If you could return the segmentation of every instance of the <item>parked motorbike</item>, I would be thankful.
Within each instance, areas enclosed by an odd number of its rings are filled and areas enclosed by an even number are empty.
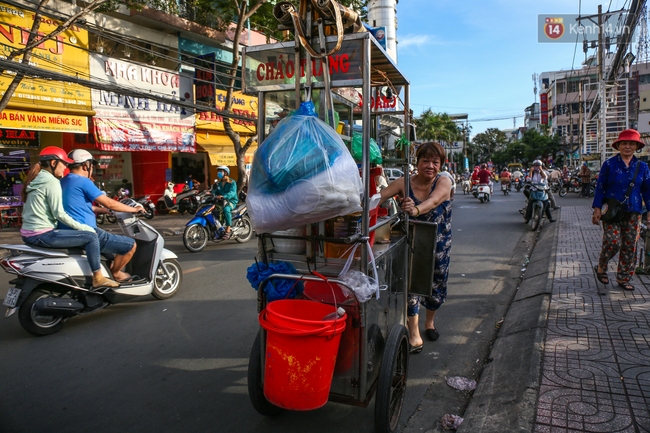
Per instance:
[[[580,194],[582,194],[582,184],[580,178],[575,177],[565,182],[563,186],[558,193],[560,197],[564,197],[570,192]],[[596,181],[592,180],[589,187],[588,192],[589,197],[593,197],[595,191]]]
[[[142,205],[145,210],[144,217],[147,219],[152,219],[154,216],[155,206],[151,200],[150,195],[146,195],[141,197],[135,198],[136,202]]]
[[[117,220],[111,211],[104,213],[96,213],[96,222],[98,225],[102,225],[107,222],[113,224],[117,222]],[[106,195],[105,189],[105,185],[103,182],[97,184],[98,188]],[[95,202],[94,201],[93,205],[103,208],[104,207]]]
[[[490,185],[486,184],[479,184],[477,187],[477,196],[478,198],[481,203],[490,201],[491,191]]]
[[[524,208],[524,217],[525,215],[525,211],[528,205],[528,201],[533,200],[531,217],[528,222],[532,231],[536,230],[541,225],[548,197],[549,186],[545,183],[531,183],[526,186],[526,188],[530,188],[530,193],[526,201],[526,205]]]
[[[199,205],[199,201],[197,197],[198,190],[189,188],[189,187],[186,183],[183,187],[182,192],[176,194],[175,189],[180,185],[175,185],[169,181],[162,197],[158,201],[156,205],[156,211],[160,214],[166,214],[173,210],[182,215],[186,212],[190,214],[195,214]]]
[[[164,238],[152,227],[132,213],[116,212],[119,224],[124,234],[136,239],[137,249],[126,269],[133,277],[132,281],[124,282],[117,288],[92,288],[92,272],[81,249],[53,249],[37,248],[25,245],[0,245],[10,253],[0,260],[0,266],[7,272],[16,276],[11,282],[16,287],[10,288],[2,305],[8,307],[6,318],[18,312],[18,320],[26,331],[37,336],[53,334],[61,329],[66,321],[75,316],[89,313],[116,303],[128,301],[135,297],[151,294],[158,299],[168,299],[176,293],[182,281],[183,272],[175,254],[164,248]],[[102,273],[107,277],[111,275],[106,261],[102,259]]]
[[[212,197],[208,197],[204,202],[201,208],[197,211],[196,216],[187,223],[183,235],[183,242],[186,248],[191,252],[199,252],[203,250],[207,244],[208,240],[218,243],[224,241],[225,230],[219,218],[215,218],[215,214],[220,212],[219,207],[223,208],[223,202]],[[233,239],[240,243],[248,242],[253,237],[253,231],[246,204],[240,203],[232,212],[232,230],[230,239]]]

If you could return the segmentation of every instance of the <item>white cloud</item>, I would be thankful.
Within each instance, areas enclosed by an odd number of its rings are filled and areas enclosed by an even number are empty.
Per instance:
[[[411,34],[407,35],[398,37],[399,48],[406,48],[410,46],[414,46],[418,47],[431,44],[433,42],[431,37],[428,35],[415,35]]]

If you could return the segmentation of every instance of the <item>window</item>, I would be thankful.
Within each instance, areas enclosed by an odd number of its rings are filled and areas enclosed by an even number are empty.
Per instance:
[[[568,82],[568,93],[571,93],[578,92],[579,88],[579,81],[575,80],[577,81],[572,81]]]
[[[639,84],[650,84],[650,74],[644,74],[639,76]]]
[[[558,82],[556,85],[558,95],[559,94],[564,94],[566,89],[566,83],[564,82]]]

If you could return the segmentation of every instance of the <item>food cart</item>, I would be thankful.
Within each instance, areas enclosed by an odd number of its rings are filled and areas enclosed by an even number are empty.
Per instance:
[[[269,307],[281,301],[268,302],[263,288],[275,280],[296,281],[304,284],[304,291],[294,302],[306,299],[345,310],[345,323],[328,389],[327,401],[366,407],[375,396],[375,423],[377,432],[393,432],[397,427],[406,390],[409,348],[406,324],[407,296],[411,285],[410,293],[430,294],[433,271],[433,249],[435,245],[435,224],[409,225],[408,216],[395,210],[385,215],[383,209],[371,206],[371,197],[376,193],[374,177],[379,173],[370,163],[370,137],[377,137],[383,115],[402,119],[403,125],[410,125],[409,82],[369,32],[344,35],[339,50],[324,58],[315,59],[303,51],[299,40],[245,48],[243,60],[243,86],[245,93],[258,95],[258,141],[262,143],[282,111],[297,109],[303,99],[313,99],[320,118],[330,123],[346,144],[350,143],[354,129],[361,129],[362,153],[358,167],[363,187],[361,214],[312,223],[295,229],[258,234],[258,261],[263,264],[291,263],[296,273],[273,273],[258,285],[258,302],[261,327],[251,350],[248,372],[249,397],[256,411],[265,416],[276,415],[284,409],[307,410],[312,408],[277,404],[271,401],[266,368],[272,357],[267,346],[268,327],[263,324]],[[338,277],[346,265],[366,275],[375,275],[380,290],[365,302],[359,302],[353,286]],[[409,148],[405,148],[399,158],[384,159],[383,164],[401,167],[408,177]],[[421,253],[413,267],[410,258],[414,248]],[[337,37],[327,37],[325,46],[335,46]],[[412,268],[417,270],[417,284],[411,284]],[[414,231],[429,231],[428,236],[413,236]],[[289,375],[289,382],[295,379],[296,374]]]

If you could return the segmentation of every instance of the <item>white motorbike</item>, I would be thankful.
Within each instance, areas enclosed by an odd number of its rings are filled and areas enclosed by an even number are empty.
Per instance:
[[[491,192],[491,188],[489,184],[479,184],[477,190],[477,197],[481,203],[490,201]]]
[[[128,301],[135,297],[152,294],[155,298],[166,299],[175,295],[182,281],[183,272],[175,254],[164,248],[164,239],[155,229],[132,213],[115,212],[118,222],[124,234],[136,240],[137,250],[125,270],[133,276],[130,282],[122,282],[118,288],[93,288],[91,269],[81,249],[55,249],[37,248],[25,245],[0,245],[9,252],[0,261],[0,265],[7,272],[17,276],[10,282],[16,286],[10,289],[2,305],[7,306],[6,318],[18,312],[19,322],[26,331],[37,336],[49,335],[59,331],[69,318],[98,310],[110,305]],[[107,278],[111,275],[106,260],[102,259],[102,272]]]

